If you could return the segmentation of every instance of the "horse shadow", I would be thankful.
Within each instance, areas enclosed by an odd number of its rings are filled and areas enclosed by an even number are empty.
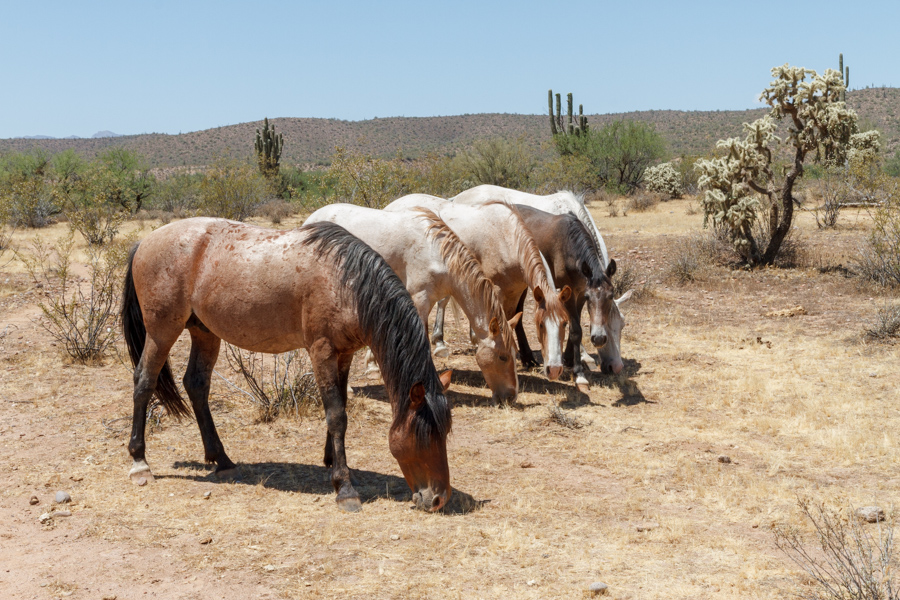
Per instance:
[[[229,482],[246,485],[259,486],[284,492],[294,492],[319,496],[333,496],[335,492],[331,482],[331,469],[325,466],[283,462],[262,462],[258,463],[239,463],[238,468],[239,476]],[[378,499],[388,499],[398,502],[411,502],[411,493],[406,482],[402,477],[359,469],[351,469],[351,480],[363,504],[370,503]],[[202,482],[223,483],[210,469],[210,464],[198,461],[175,461],[173,468],[191,470],[193,474],[164,474],[154,475],[159,479],[178,479]],[[450,501],[440,512],[444,514],[467,514],[480,509],[491,500],[477,500],[470,494],[454,488]]]
[[[655,402],[647,399],[632,378],[639,374],[642,364],[634,359],[624,359],[624,367],[621,373],[617,375],[596,372],[592,373],[592,384],[609,389],[618,389],[621,394],[620,398],[611,404],[615,407],[625,407],[643,404],[655,404]]]

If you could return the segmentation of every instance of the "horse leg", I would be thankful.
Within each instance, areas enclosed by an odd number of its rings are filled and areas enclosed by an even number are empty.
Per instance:
[[[143,349],[142,354],[134,373],[133,414],[132,430],[128,448],[133,460],[133,464],[129,474],[132,483],[140,486],[153,481],[154,477],[145,457],[145,432],[147,413],[150,400],[156,389],[158,377],[166,362],[169,351],[177,338],[176,334],[172,340],[159,344],[152,338],[148,336]]]
[[[209,463],[216,463],[215,473],[220,478],[231,478],[237,475],[237,467],[226,454],[215,427],[209,407],[208,401],[211,378],[221,345],[221,340],[203,327],[188,327],[192,342],[190,356],[183,382],[186,391],[191,401],[193,409],[200,431],[205,453],[205,460]]]
[[[515,328],[515,331],[519,349],[519,353],[522,364],[527,370],[538,366],[537,362],[534,358],[534,354],[530,346],[525,332],[523,323],[524,319],[520,319]],[[522,312],[527,294],[527,288],[522,294],[512,315]]]
[[[365,362],[366,368],[365,375],[374,377],[380,375],[380,369],[371,350],[371,348],[367,348],[366,353],[364,360]]]
[[[576,303],[573,296],[566,303],[566,308],[569,315],[569,333],[564,355],[564,364],[572,368],[576,385],[582,392],[589,388],[589,381],[587,377],[586,370],[581,358],[582,339],[583,333],[580,318],[581,310],[584,304],[584,299]]]
[[[332,471],[331,481],[337,493],[336,501],[340,509],[350,512],[362,510],[358,492],[353,488],[346,460],[344,440],[347,424],[346,408],[347,390],[352,354],[338,355],[328,342],[316,342],[310,349],[310,354],[313,364],[313,368],[323,401],[328,431],[326,442],[331,441],[331,454],[326,448],[325,455],[326,465],[330,458]]]
[[[450,351],[444,341],[444,320],[446,307],[450,299],[449,296],[438,301],[437,305],[435,321],[431,337],[431,342],[435,344],[434,355],[441,358],[445,358],[450,355]],[[427,330],[427,319],[426,322],[426,332]]]

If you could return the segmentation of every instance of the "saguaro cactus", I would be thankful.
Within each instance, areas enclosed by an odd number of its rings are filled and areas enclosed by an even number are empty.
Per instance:
[[[845,67],[844,68],[843,55],[841,52],[839,55],[839,74],[841,75],[845,89],[845,91],[841,92],[840,99],[842,101],[846,101],[846,89],[849,89],[849,66]]]
[[[572,93],[567,93],[567,114],[565,122],[561,113],[561,99],[560,94],[555,94],[556,104],[556,110],[554,115],[554,109],[553,102],[554,96],[551,88],[548,92],[548,103],[551,129],[551,133],[555,136],[559,134],[568,135],[582,135],[588,131],[587,117],[583,113],[583,105],[579,105],[579,113],[576,119],[573,114],[573,97]]]
[[[273,177],[277,175],[279,171],[280,159],[283,147],[283,134],[275,134],[274,125],[270,126],[267,118],[265,118],[263,130],[257,129],[256,134],[255,148],[260,172],[267,177]]]

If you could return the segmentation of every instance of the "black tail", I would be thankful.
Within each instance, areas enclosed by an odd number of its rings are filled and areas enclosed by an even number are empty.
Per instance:
[[[125,276],[121,316],[124,336],[129,352],[132,364],[136,368],[140,360],[144,348],[146,337],[146,331],[141,310],[133,281],[132,270],[133,259],[138,247],[136,243],[129,254]],[[176,417],[190,416],[190,410],[178,390],[169,363],[168,358],[158,376],[155,393],[168,412]]]

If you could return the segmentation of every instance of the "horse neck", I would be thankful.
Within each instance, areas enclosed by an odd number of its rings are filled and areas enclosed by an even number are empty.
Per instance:
[[[459,305],[469,321],[470,325],[479,339],[489,336],[489,324],[492,317],[498,317],[498,321],[504,320],[502,309],[498,315],[493,306],[499,306],[499,303],[494,303],[492,283],[482,275],[483,283],[476,278],[467,273],[457,272],[449,264],[450,272],[450,294]],[[483,289],[483,287],[488,287],[490,291]]]

